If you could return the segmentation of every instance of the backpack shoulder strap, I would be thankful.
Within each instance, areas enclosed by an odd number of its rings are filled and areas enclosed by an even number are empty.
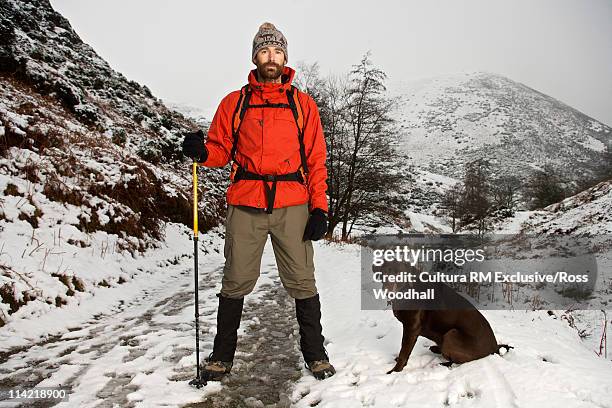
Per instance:
[[[308,174],[308,169],[305,150],[304,139],[304,119],[303,110],[301,104],[299,100],[299,90],[295,86],[291,85],[291,88],[287,92],[288,103],[292,111],[298,130],[298,137],[300,148],[300,152],[302,167],[304,172]]]
[[[234,111],[232,119],[232,128],[233,144],[230,156],[235,161],[235,154],[237,147],[239,130],[247,108],[250,100],[251,92],[249,85],[247,84],[242,87],[240,96],[237,104]]]

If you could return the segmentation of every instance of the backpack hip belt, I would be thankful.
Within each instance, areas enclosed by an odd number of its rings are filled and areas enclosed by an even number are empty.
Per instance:
[[[296,172],[278,175],[265,174],[265,175],[254,173],[246,170],[238,164],[234,173],[232,182],[236,182],[242,180],[262,180],[266,196],[266,213],[271,214],[273,209],[276,192],[276,186],[278,181],[296,181],[302,183],[306,182],[305,181],[302,174],[301,169]],[[273,183],[271,187],[269,186],[269,182]]]

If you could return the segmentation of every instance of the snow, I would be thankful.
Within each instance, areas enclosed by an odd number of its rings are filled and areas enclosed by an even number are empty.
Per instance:
[[[508,218],[504,220],[500,223],[494,226],[494,230],[492,232],[495,234],[515,234],[519,233],[522,229],[525,223],[531,218],[544,212],[532,211],[516,211],[513,217]]]
[[[524,228],[529,232],[538,234],[551,233],[568,233],[591,236],[595,239],[608,240],[612,234],[612,181],[607,181],[598,184],[586,190],[547,207],[531,216]]]
[[[60,308],[54,308],[38,317],[25,317],[14,319],[0,330],[0,350],[6,351],[25,346],[25,356],[16,356],[3,365],[0,371],[0,381],[28,371],[28,365],[21,362],[45,357],[44,367],[50,375],[39,386],[57,386],[77,377],[79,381],[71,385],[70,399],[57,407],[94,407],[104,399],[115,401],[137,401],[136,406],[178,406],[201,399],[205,395],[219,391],[221,385],[212,383],[202,390],[195,390],[186,383],[194,377],[193,278],[192,257],[183,251],[192,249],[187,228],[170,224],[166,232],[167,240],[165,246],[123,265],[126,273],[137,272],[133,279],[115,288],[97,288],[91,295]],[[219,289],[222,242],[218,239],[205,246],[207,254],[201,253],[200,326],[204,328],[212,326],[215,318],[216,294]],[[210,352],[213,331],[202,340],[201,358]],[[264,287],[272,282],[264,274],[258,283],[258,288]],[[257,303],[261,295],[256,292],[248,300],[248,304]],[[271,248],[268,244],[265,261],[271,261]],[[243,319],[241,334],[250,320]]]
[[[38,296],[9,316],[7,303],[0,303],[0,313],[9,321],[0,330],[0,352],[9,353],[0,367],[0,382],[18,378],[38,378],[41,387],[68,383],[72,393],[69,401],[58,406],[126,406],[131,402],[141,407],[179,406],[229,391],[227,384],[212,383],[199,391],[187,386],[195,373],[192,248],[189,228],[168,224],[162,245],[139,255],[115,250],[119,237],[101,231],[87,235],[74,226],[97,210],[101,224],[117,218],[124,205],[107,203],[102,197],[91,197],[88,208],[47,200],[40,186],[20,177],[0,174],[0,191],[11,182],[19,194],[32,197],[2,196],[4,219],[0,221],[0,264],[10,266],[11,279],[0,275],[0,285],[9,281],[18,301],[32,286]],[[400,346],[401,326],[390,311],[360,311],[359,250],[358,246],[317,242],[316,249],[317,283],[321,296],[326,347],[338,374],[320,383],[305,370],[298,371],[298,379],[287,391],[288,401],[297,407],[412,406],[589,406],[611,407],[611,361],[596,355],[602,328],[599,310],[575,312],[577,326],[591,335],[582,340],[577,329],[570,327],[562,311],[550,316],[544,312],[506,311],[483,311],[499,339],[516,347],[502,357],[495,355],[450,369],[438,365],[442,360],[428,351],[429,341],[420,337],[404,372],[387,375]],[[605,184],[542,211],[523,211],[497,225],[495,233],[517,233],[528,228],[536,234],[552,228],[605,234],[611,232],[609,215],[611,206],[609,185]],[[223,243],[217,237],[200,244],[200,323],[202,330],[201,359],[209,354],[215,332],[216,295],[220,285]],[[265,298],[271,285],[278,281],[274,255],[267,244],[262,262],[262,275],[254,292],[246,300],[251,314],[244,318],[239,337],[247,342],[251,325],[268,329],[269,314],[256,314],[264,305],[286,309],[286,304]],[[122,165],[112,154],[92,158],[80,151],[74,152],[86,168],[103,176],[100,182],[109,185],[123,184],[136,177],[133,166]],[[423,232],[451,232],[447,222],[433,214],[406,209],[412,230]],[[413,174],[416,185],[440,195],[457,180],[420,167]],[[63,273],[83,280],[86,290],[66,297],[66,286],[50,273]],[[11,149],[13,166],[33,162],[44,164],[45,158],[32,151]],[[242,371],[255,356],[242,350],[235,375],[240,380],[248,377]],[[172,181],[164,187],[169,191],[178,191],[177,175],[154,169],[160,179]],[[35,230],[27,221],[19,220],[20,214],[33,214],[38,207],[44,214]],[[297,346],[297,336],[290,327],[285,343]],[[258,398],[244,396],[253,407],[264,404]],[[612,269],[609,255],[601,265],[603,271]],[[53,302],[59,295],[68,303],[57,308]],[[380,226],[378,233],[397,232],[390,226]],[[111,288],[97,285],[105,280]],[[289,314],[286,324],[295,324]],[[128,237],[137,245],[139,239]]]
[[[28,127],[28,117],[30,116],[25,115],[21,115],[14,112],[8,111],[4,111],[6,112],[2,112],[7,116],[5,117],[15,125],[20,127],[20,128],[24,129]]]
[[[429,182],[434,183],[437,185],[444,185],[448,187],[452,186],[459,181],[457,179],[438,174],[427,171],[422,169],[418,169],[416,177],[417,181],[426,183]]]
[[[336,376],[318,382],[305,370],[290,391],[289,400],[296,407],[412,406],[435,407],[450,405],[481,407],[557,406],[572,407],[590,406],[611,407],[612,397],[612,361],[596,356],[595,349],[601,315],[591,315],[593,337],[590,341],[581,340],[576,329],[570,327],[561,310],[552,316],[543,311],[482,311],[493,328],[499,343],[507,343],[515,347],[501,356],[493,355],[480,360],[448,368],[438,365],[443,360],[429,351],[430,340],[419,338],[405,370],[387,375],[400,346],[402,326],[389,311],[360,310],[360,248],[356,245],[315,242],[316,277],[322,305],[322,321],[328,354],[337,371]],[[198,391],[187,384],[194,376],[193,269],[188,228],[169,223],[164,246],[135,259],[124,259],[120,266],[124,274],[134,276],[127,283],[110,288],[96,288],[89,294],[74,299],[62,308],[51,308],[38,316],[21,316],[0,329],[0,352],[25,346],[24,351],[9,357],[0,370],[0,381],[20,373],[33,375],[29,363],[43,357],[46,362],[39,368],[49,375],[38,385],[70,384],[70,399],[57,407],[95,407],[104,401],[122,406],[132,402],[138,407],[178,407],[224,391],[224,383],[211,383]],[[201,358],[209,354],[215,330],[216,296],[219,289],[223,262],[221,238],[215,238],[200,251],[200,293]],[[246,309],[256,311],[273,282],[279,281],[272,249],[268,241],[262,261],[262,273],[254,292],[247,297]],[[247,326],[265,324],[269,317],[243,318],[238,338],[245,341]],[[253,406],[263,405],[256,398],[248,397]],[[297,346],[297,338],[286,339]],[[114,264],[104,260],[106,268]],[[248,360],[249,354],[238,357]]]
[[[365,406],[379,407],[404,406],[436,407],[451,405],[482,407],[553,407],[612,406],[612,383],[608,380],[612,374],[612,362],[598,357],[563,320],[549,316],[545,311],[482,311],[493,328],[499,343],[506,343],[516,347],[502,356],[494,355],[449,369],[437,364],[444,360],[427,349],[433,342],[420,337],[406,367],[401,373],[385,374],[394,364],[394,358],[399,351],[402,328],[390,311],[360,311],[359,249],[353,245],[342,247],[334,244],[316,246],[318,274],[317,279],[321,296],[324,333],[330,358],[337,370],[336,375],[320,383],[310,376],[303,376],[296,385],[293,395],[296,407],[342,407]]]
[[[402,109],[398,113],[398,119],[404,127],[404,137],[402,149],[420,164],[430,162],[442,157],[447,157],[454,154],[456,150],[465,147],[475,148],[498,141],[498,131],[502,130],[503,118],[490,117],[489,112],[494,111],[496,107],[483,103],[483,96],[477,93],[462,90],[469,81],[487,74],[481,73],[447,75],[410,81],[398,81],[389,86],[393,94],[402,97]],[[463,136],[456,140],[458,129]],[[453,128],[448,127],[452,122]]]
[[[577,142],[580,143],[583,147],[599,152],[604,152],[607,150],[607,146],[601,141],[590,136],[581,141]]]
[[[165,105],[189,118],[193,119],[198,125],[202,126],[206,126],[214,115],[216,108],[214,110],[208,109],[204,109],[186,104],[169,101],[165,101]]]
[[[452,233],[452,228],[445,223],[443,223],[439,217],[407,211],[406,214],[409,219],[412,227],[411,230],[414,232],[427,232],[448,233]]]
[[[31,340],[64,333],[64,331],[96,313],[109,313],[113,308],[113,303],[133,297],[136,293],[161,284],[167,284],[177,276],[162,274],[152,277],[152,269],[157,268],[156,264],[165,261],[167,257],[175,258],[190,255],[184,251],[194,247],[185,239],[189,229],[171,224],[166,231],[168,240],[165,245],[165,250],[152,250],[136,260],[128,253],[111,254],[110,250],[108,256],[100,256],[108,238],[101,233],[88,238],[73,226],[62,226],[65,239],[86,239],[92,247],[82,248],[72,245],[63,244],[63,261],[49,256],[45,268],[52,270],[69,270],[89,282],[88,292],[75,292],[74,297],[67,297],[68,304],[61,308],[52,307],[41,301],[31,301],[14,313],[6,326],[0,328],[0,352],[27,345]],[[41,286],[41,280],[45,281],[45,289],[54,295],[65,293],[66,287],[43,270],[34,275],[27,272],[42,267],[41,259],[30,260],[34,256],[27,256],[32,247],[27,245],[20,262],[24,267],[24,275]],[[20,242],[2,241],[2,260],[21,256],[23,247]],[[122,276],[127,282],[114,288],[94,287],[93,283],[104,279],[115,283]],[[26,222],[15,223],[14,231],[17,237],[24,234],[19,229],[19,225],[30,226]],[[36,250],[33,255],[42,252]]]

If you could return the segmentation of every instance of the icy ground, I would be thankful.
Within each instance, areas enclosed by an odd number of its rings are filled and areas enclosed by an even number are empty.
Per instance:
[[[49,312],[38,318],[14,320],[0,330],[0,387],[67,386],[71,391],[69,401],[55,405],[59,407],[121,407],[182,406],[217,407],[228,401],[261,401],[290,406],[287,390],[302,375],[296,338],[297,328],[293,316],[295,312],[293,304],[273,275],[277,276],[273,255],[268,247],[262,265],[262,276],[255,291],[247,300],[240,330],[240,341],[232,376],[222,383],[210,383],[205,389],[195,390],[186,384],[195,376],[193,266],[193,259],[183,259],[182,263],[159,263],[157,257],[148,263],[149,276],[131,281],[116,289],[100,289],[88,304],[73,304]],[[201,359],[211,352],[215,329],[217,299],[224,258],[212,249],[208,255],[200,254],[199,275]],[[194,246],[184,235],[174,233],[171,239],[184,240],[182,248],[188,250]],[[177,246],[176,242],[166,254],[169,260],[175,260]],[[209,249],[219,248],[222,242],[216,242]],[[19,406],[6,403],[0,402],[0,406]]]
[[[493,355],[477,361],[449,368],[438,365],[442,359],[428,350],[429,340],[420,338],[403,372],[387,375],[400,346],[401,326],[389,311],[360,311],[359,250],[358,246],[316,242],[315,248],[318,286],[321,296],[326,347],[338,374],[319,383],[305,370],[297,346],[297,332],[293,304],[279,284],[271,246],[267,244],[262,262],[262,274],[254,293],[248,296],[239,337],[239,346],[232,375],[221,383],[212,383],[199,390],[190,387],[187,382],[195,375],[193,278],[192,259],[182,256],[179,263],[158,263],[159,255],[170,259],[189,253],[193,245],[184,234],[173,234],[174,244],[149,261],[149,273],[115,288],[101,288],[93,297],[49,311],[41,316],[13,320],[0,329],[0,387],[65,385],[71,389],[70,399],[56,407],[287,407],[417,407],[612,407],[612,361],[596,356],[594,346],[601,333],[601,326],[593,325],[591,339],[584,342],[558,311],[552,316],[545,312],[507,311],[484,311],[500,343],[508,343],[516,348],[501,356]],[[211,351],[223,257],[211,250],[200,258],[201,358]]]

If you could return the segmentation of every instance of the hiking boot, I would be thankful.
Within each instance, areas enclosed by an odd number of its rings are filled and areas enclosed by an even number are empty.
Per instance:
[[[317,380],[321,380],[325,379],[334,375],[336,371],[331,363],[327,360],[317,360],[315,361],[307,362],[307,368],[311,371],[313,375]]]
[[[226,375],[230,373],[233,364],[232,362],[212,361],[207,361],[203,368],[203,377],[208,381],[219,381]],[[209,357],[209,359],[212,355],[212,352]]]

